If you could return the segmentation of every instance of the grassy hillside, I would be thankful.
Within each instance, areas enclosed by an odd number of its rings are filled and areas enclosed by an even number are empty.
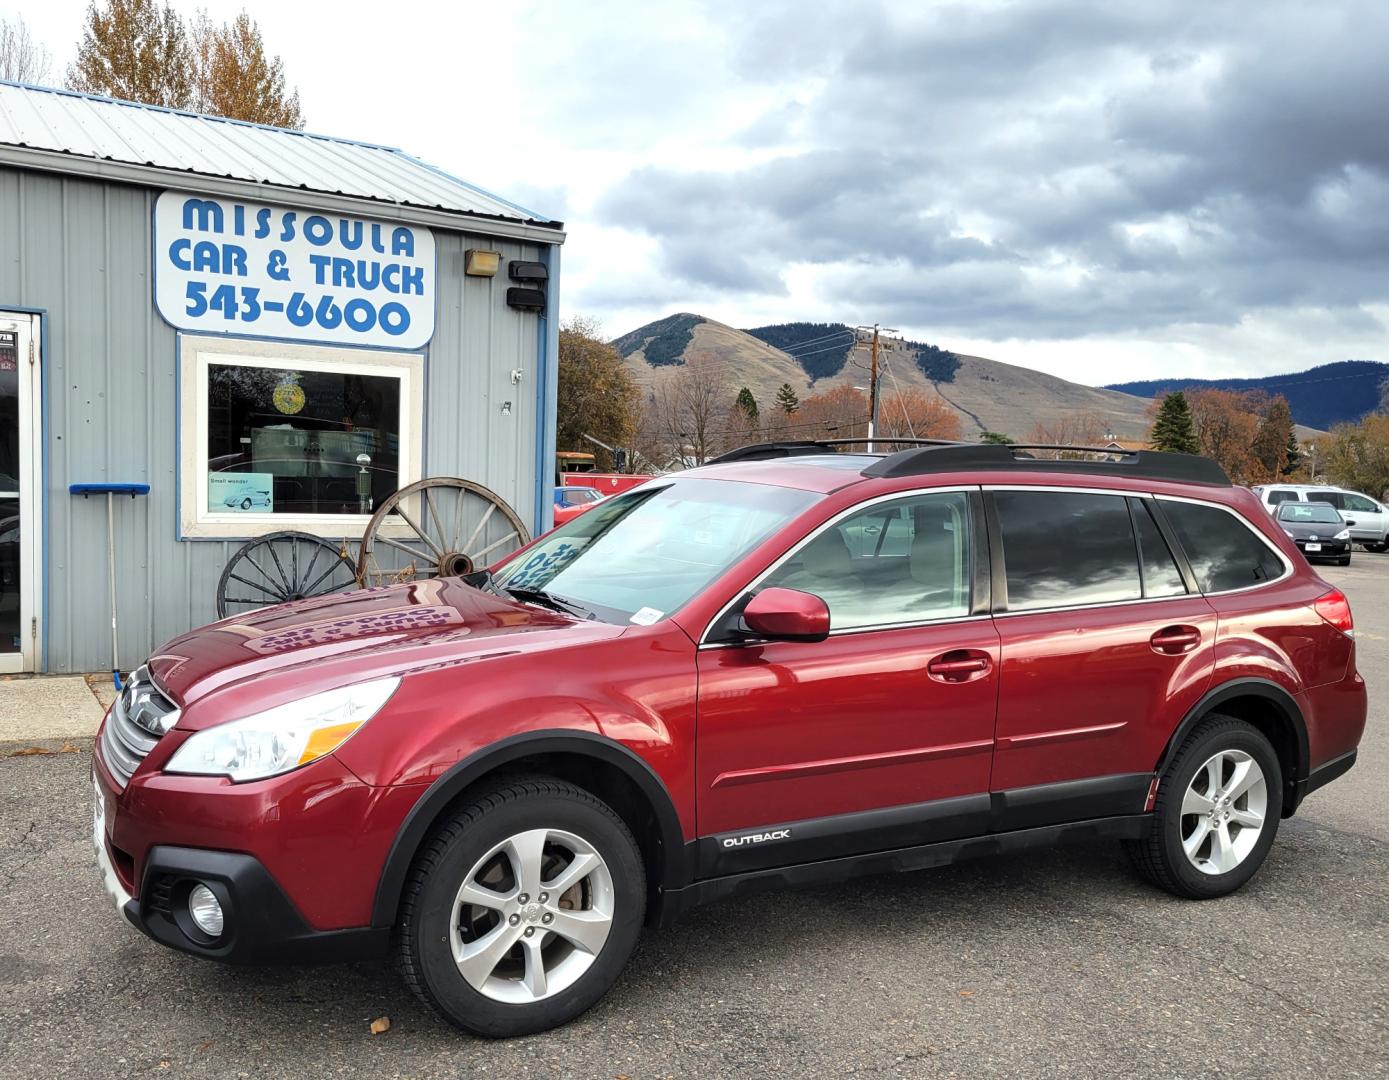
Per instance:
[[[1149,399],[1158,394],[1185,389],[1260,390],[1272,395],[1282,394],[1288,401],[1294,417],[1299,424],[1326,430],[1336,423],[1357,420],[1379,404],[1379,383],[1389,374],[1389,364],[1366,361],[1344,361],[1318,366],[1302,372],[1256,378],[1238,378],[1213,380],[1177,378],[1112,384],[1107,388]]]

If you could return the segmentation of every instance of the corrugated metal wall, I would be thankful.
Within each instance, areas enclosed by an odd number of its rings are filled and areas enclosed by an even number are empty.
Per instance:
[[[177,487],[176,334],[153,310],[150,271],[153,190],[0,168],[0,308],[45,309],[46,481],[47,671],[95,671],[109,668],[104,502],[70,497],[69,482],[143,480],[153,487],[149,498],[117,501],[117,536],[122,667],[132,667],[164,640],[214,618],[216,581],[237,543],[178,540]],[[510,502],[529,526],[536,520],[536,402],[538,387],[538,319],[505,307],[506,278],[464,278],[463,259],[467,247],[489,247],[509,258],[538,259],[536,246],[434,230],[438,255],[436,332],[426,355],[424,473],[460,475],[484,483]],[[510,381],[513,368],[523,372],[519,387]],[[514,402],[510,416],[500,412],[506,400]]]

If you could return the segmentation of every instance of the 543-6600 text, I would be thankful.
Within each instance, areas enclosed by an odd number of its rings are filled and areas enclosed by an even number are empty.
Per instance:
[[[331,292],[312,298],[299,291],[291,293],[287,301],[260,298],[260,288],[249,286],[222,285],[210,291],[206,283],[191,280],[186,285],[187,314],[197,318],[210,311],[220,311],[225,320],[255,323],[265,314],[281,314],[295,327],[305,327],[315,323],[325,329],[335,329],[344,324],[351,330],[364,333],[378,327],[392,336],[403,334],[410,326],[410,313],[401,303],[389,302],[378,307],[360,296],[340,305]]]

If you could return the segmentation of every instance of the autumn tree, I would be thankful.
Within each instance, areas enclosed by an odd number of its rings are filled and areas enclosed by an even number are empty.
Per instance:
[[[23,18],[19,17],[12,21],[0,19],[0,79],[31,84],[47,84],[51,74],[51,56],[44,46],[33,39]]]
[[[918,388],[909,388],[884,396],[879,404],[878,433],[885,436],[959,440],[963,431],[959,417],[940,396]]]
[[[1188,397],[1195,432],[1201,453],[1217,461],[1236,483],[1252,483],[1261,469],[1253,451],[1262,413],[1268,399],[1258,391],[1235,391],[1202,389],[1189,392]]]
[[[1278,395],[1268,405],[1260,418],[1252,447],[1252,456],[1258,468],[1257,479],[1262,482],[1276,481],[1284,475],[1289,457],[1289,444],[1293,441],[1294,431],[1293,419],[1287,401],[1282,395]]]
[[[1331,482],[1345,488],[1366,493],[1376,498],[1382,498],[1389,489],[1389,415],[1371,414],[1356,424],[1343,423],[1333,427],[1330,436],[1318,442],[1318,472],[1325,475]]]
[[[1200,453],[1200,447],[1195,434],[1191,412],[1187,398],[1181,391],[1166,394],[1162,399],[1149,432],[1149,441],[1153,448],[1160,451],[1190,454]]]
[[[90,4],[76,62],[68,70],[67,82],[70,89],[179,109],[192,109],[234,119],[296,129],[303,126],[297,90],[287,89],[281,58],[267,54],[258,26],[244,11],[228,24],[214,25],[204,10],[197,13],[190,28],[169,5],[150,0],[105,0]]]
[[[191,39],[194,61],[193,107],[198,111],[282,128],[301,129],[303,125],[297,89],[287,89],[281,57],[267,56],[258,24],[244,11],[228,24],[214,26],[205,11],[200,11],[192,23]]]
[[[618,351],[602,340],[596,322],[580,317],[573,317],[562,326],[559,337],[558,389],[556,403],[557,449],[571,451],[592,450],[600,467],[608,469],[615,467],[607,452],[583,439],[586,434],[618,447],[631,446],[636,430],[640,392]]]
[[[840,385],[810,396],[801,401],[796,416],[797,438],[808,439],[832,438],[853,439],[866,437],[869,403],[866,395],[849,385]]]
[[[794,414],[798,409],[800,404],[798,396],[789,383],[783,383],[776,393],[775,403],[785,414]]]
[[[658,373],[643,407],[640,424],[643,440],[641,447],[644,456],[660,464],[700,465],[722,450],[729,435],[728,386],[724,368],[717,358],[704,353],[693,353],[681,364],[668,367]]]
[[[174,108],[188,108],[194,99],[194,58],[182,18],[170,7],[150,0],[105,0],[104,5],[90,4],[76,60],[68,70],[67,83],[70,89]]]
[[[1063,415],[1053,420],[1035,422],[1026,441],[1033,444],[1064,446],[1097,446],[1104,442],[1109,427],[1102,416],[1093,412],[1083,411]],[[1083,456],[1070,451],[1035,450],[1030,452],[1037,457],[1047,459]]]

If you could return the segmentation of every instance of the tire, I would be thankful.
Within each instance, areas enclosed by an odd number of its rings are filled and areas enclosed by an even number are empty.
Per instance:
[[[1191,899],[1209,899],[1232,894],[1250,880],[1262,864],[1274,840],[1281,817],[1283,785],[1279,760],[1268,740],[1250,724],[1232,717],[1211,713],[1187,737],[1160,781],[1155,803],[1153,829],[1147,838],[1124,843],[1131,860],[1140,874],[1159,887],[1178,896]],[[1263,776],[1262,824],[1251,845],[1245,828],[1237,820],[1224,820],[1224,832],[1210,829],[1207,812],[1182,814],[1189,793],[1197,797],[1186,808],[1197,805],[1209,790],[1210,762],[1221,754],[1223,783],[1231,783],[1240,758],[1255,763]],[[1253,788],[1222,807],[1217,805],[1216,812],[1232,819],[1257,809],[1257,782]],[[1195,846],[1195,857],[1189,857],[1183,845],[1184,836],[1193,840],[1206,837]],[[1222,839],[1230,844],[1229,848],[1216,847]]]
[[[1339,566],[1349,566],[1351,563],[1351,557],[1348,553],[1347,555],[1340,557],[1336,560]]]
[[[604,996],[624,968],[638,939],[646,905],[645,871],[638,846],[624,822],[610,807],[583,789],[557,779],[524,776],[478,792],[435,832],[417,857],[402,898],[398,937],[403,975],[417,996],[447,1021],[472,1034],[494,1038],[519,1036],[554,1028],[579,1016]],[[544,882],[558,881],[578,862],[581,844],[589,859],[578,883],[542,904]],[[580,937],[591,937],[608,914],[606,937],[584,950],[553,927],[565,922]],[[485,905],[462,904],[461,889],[467,883]],[[454,955],[466,956],[471,948],[476,952],[467,977]],[[542,994],[532,982],[536,962],[545,973]],[[538,895],[527,892],[527,881],[542,883]],[[540,859],[524,860],[526,852],[540,852]],[[543,847],[532,839],[544,830]],[[485,887],[496,889],[497,905]],[[544,867],[526,874],[526,865]]]
[[[243,499],[240,505],[243,510],[249,510],[252,504],[252,500],[248,497]]]

